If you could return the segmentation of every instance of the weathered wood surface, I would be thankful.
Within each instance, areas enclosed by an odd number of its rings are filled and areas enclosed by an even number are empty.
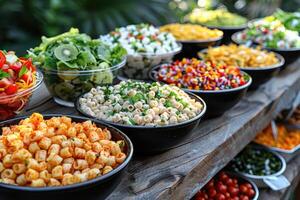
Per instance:
[[[273,191],[270,189],[261,190],[260,193],[260,200],[286,200],[290,199],[290,196],[292,192],[293,194],[295,187],[299,184],[300,178],[300,154],[298,154],[297,157],[296,157],[287,163],[287,168],[284,174],[285,177],[290,181],[291,185],[291,186],[282,190],[278,191]]]
[[[192,135],[175,148],[171,150],[161,154],[149,157],[134,157],[123,180],[117,189],[107,199],[189,199],[210,179],[221,169],[241,150],[255,137],[256,133],[266,126],[282,109],[289,108],[300,91],[300,69],[299,62],[283,71],[276,77],[255,91],[250,91],[241,102],[221,117],[215,119],[203,121]],[[57,106],[43,88],[35,95],[29,108],[26,114],[38,111],[44,113],[58,113],[73,114],[77,112],[74,109]]]

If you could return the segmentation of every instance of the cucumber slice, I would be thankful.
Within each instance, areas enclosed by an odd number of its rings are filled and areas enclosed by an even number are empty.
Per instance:
[[[113,82],[113,75],[111,71],[109,70],[105,70],[101,72],[94,73],[91,79],[92,82],[96,84],[112,84]]]
[[[54,54],[57,59],[65,62],[73,60],[77,58],[78,53],[79,53],[77,49],[74,45],[70,44],[63,44],[55,48],[54,53]]]
[[[66,82],[62,82],[60,83],[55,85],[54,87],[54,91],[58,97],[64,100],[71,100],[73,97],[74,91],[73,93],[74,86],[70,83]]]

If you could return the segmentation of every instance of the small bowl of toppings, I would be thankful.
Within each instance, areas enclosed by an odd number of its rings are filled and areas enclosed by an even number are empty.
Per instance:
[[[300,37],[297,31],[293,31],[288,29],[278,20],[273,17],[267,17],[265,18],[251,21],[248,25],[248,28],[243,31],[236,33],[232,35],[232,39],[236,44],[258,45],[262,46],[262,48],[273,51],[280,54],[284,57],[286,64],[290,64],[296,60],[297,60],[300,54]]]
[[[232,173],[223,171],[221,171],[215,176],[199,191],[196,194],[192,199],[193,200],[218,199],[217,200],[221,199],[224,200],[229,199],[246,200],[257,200],[259,196],[259,191],[255,183],[237,174]]]
[[[192,24],[180,24],[177,23],[173,24],[168,24],[160,27],[160,31],[163,32],[168,32],[172,34],[173,34],[177,41],[181,43],[183,45],[181,53],[176,56],[177,57],[181,58],[186,57],[190,58],[197,57],[197,52],[209,46],[214,46],[219,44],[222,39],[223,35],[223,32],[219,30],[215,29],[211,29],[204,27],[200,25]]]
[[[198,55],[204,60],[231,66],[235,66],[240,68],[240,69],[248,74],[252,77],[253,81],[250,87],[251,89],[255,89],[275,76],[280,70],[280,69],[284,64],[284,58],[279,54],[260,49],[259,47],[254,48],[248,47],[244,45],[239,45],[231,44],[229,45],[223,45],[218,47],[210,48],[204,50]]]
[[[0,136],[1,156],[0,161],[1,181],[0,186],[1,190],[0,199],[20,199],[20,197],[27,199],[43,199],[47,200],[54,199],[78,199],[78,196],[83,196],[87,199],[92,199],[96,198],[104,199],[116,188],[133,154],[133,147],[128,137],[119,130],[95,120],[90,120],[87,118],[72,116],[52,115],[43,115],[35,113],[28,117],[21,117],[16,119],[5,121],[0,123],[2,136]]]
[[[228,169],[245,177],[255,182],[258,187],[266,187],[268,184],[272,189],[272,184],[270,184],[273,178],[274,184],[278,179],[275,177],[281,177],[286,168],[286,163],[284,159],[280,155],[261,146],[252,145],[248,145],[245,149],[238,154],[228,165]]]
[[[209,28],[215,28],[220,30],[224,32],[224,36],[222,40],[222,43],[226,43],[230,42],[232,34],[238,31],[240,31],[246,28],[248,20],[246,18],[234,13],[232,13],[224,9],[210,10],[206,10],[197,8],[192,11],[187,17],[189,22],[203,25]]]
[[[98,39],[91,39],[88,35],[79,33],[79,30],[72,28],[70,31],[50,38],[42,37],[42,43],[37,47],[28,51],[29,55],[40,68],[44,74],[46,86],[58,104],[71,107],[74,106],[74,100],[80,95],[88,91],[92,88],[98,85],[110,85],[114,83],[119,69],[125,65],[126,61],[126,50],[118,45],[113,47],[109,46]]]
[[[202,99],[192,94],[188,94],[174,86],[164,85],[157,83],[150,83],[130,81],[124,81],[114,86],[106,86],[94,88],[89,92],[78,98],[76,105],[76,109],[82,114],[86,116],[101,120],[118,128],[123,131],[131,138],[138,153],[155,153],[167,150],[179,144],[185,137],[189,135],[192,131],[199,123],[206,110],[206,105]]]
[[[14,52],[10,51],[8,52],[4,51],[0,51],[0,121],[6,120],[14,117],[19,114],[24,110],[30,99],[34,91],[38,89],[41,84],[43,80],[43,75],[37,71],[35,66],[32,63],[31,59],[21,58],[17,57]]]
[[[186,91],[191,92],[203,98],[206,103],[208,108],[207,115],[209,117],[214,117],[222,115],[227,110],[233,107],[245,95],[248,88],[251,84],[252,80],[250,76],[236,67],[211,63],[213,62],[205,62],[194,58],[192,59],[184,59],[167,64],[158,65],[152,69],[150,75],[153,80],[168,84],[177,86]]]
[[[118,28],[106,35],[100,36],[101,40],[107,43],[111,46],[122,45],[126,49],[128,53],[126,66],[121,70],[120,75],[121,80],[122,79],[149,80],[148,74],[150,69],[154,66],[166,62],[170,62],[174,56],[181,51],[181,46],[176,40],[172,34],[166,32],[162,32],[156,28],[152,25],[146,24],[140,24],[136,25],[129,25],[125,27]]]

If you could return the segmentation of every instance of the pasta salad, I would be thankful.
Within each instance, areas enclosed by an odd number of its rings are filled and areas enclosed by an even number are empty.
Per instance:
[[[127,156],[122,150],[122,146],[124,145],[124,141],[112,141],[111,135],[109,130],[99,128],[90,121],[79,123],[72,122],[72,119],[67,117],[54,117],[44,121],[42,114],[34,113],[29,117],[19,122],[19,124],[2,128],[2,136],[0,136],[0,164],[1,182],[21,186],[39,187],[54,186],[63,186],[86,181],[105,174],[111,171],[119,165],[124,162]]]
[[[128,81],[124,81],[119,84],[114,86],[108,86],[93,88],[90,92],[85,94],[79,101],[80,106],[83,111],[88,114],[99,119],[121,124],[147,126],[161,126],[183,122],[196,117],[203,109],[204,105],[192,98],[186,93],[175,86],[161,85],[158,83],[149,83]]]

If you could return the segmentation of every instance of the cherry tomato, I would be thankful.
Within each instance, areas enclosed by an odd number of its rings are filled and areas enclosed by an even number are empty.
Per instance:
[[[205,200],[204,196],[202,191],[201,190],[198,192],[197,193],[195,196],[195,200]]]
[[[252,189],[252,185],[249,183],[244,183],[244,184],[248,189]]]
[[[227,186],[226,186],[220,182],[218,182],[217,187],[217,189],[220,193],[225,194],[227,191]]]
[[[248,196],[250,197],[254,197],[255,195],[255,191],[253,189],[249,189],[247,193]]]
[[[226,181],[229,177],[228,176],[225,172],[221,172],[219,176],[219,177],[222,182],[226,182]]]
[[[239,192],[239,189],[235,187],[231,186],[228,188],[228,190],[232,197],[233,196],[237,196]]]
[[[226,198],[224,194],[217,194],[215,198],[217,200],[225,200]]]
[[[247,196],[242,196],[244,197],[239,199],[241,200],[249,200],[249,197]]]
[[[213,179],[209,181],[206,186],[207,186],[207,188],[215,187],[214,186],[214,180]]]
[[[239,200],[239,197],[237,196],[233,197],[232,196],[231,200]]]
[[[2,51],[0,51],[0,69],[6,62],[6,58]]]
[[[226,185],[229,186],[234,186],[234,184],[233,179],[229,178],[228,178],[226,182]]]
[[[225,195],[226,199],[229,199],[230,197],[231,196],[229,192],[226,192]]]
[[[212,198],[216,196],[217,192],[214,188],[209,188],[208,192],[208,196]]]
[[[15,84],[11,84],[13,85],[9,85],[5,90],[5,92],[7,95],[11,95],[16,93],[18,89],[18,86]]]
[[[243,192],[241,193],[246,194],[248,190],[248,188],[244,185],[240,185],[239,190],[240,188],[240,192]]]

